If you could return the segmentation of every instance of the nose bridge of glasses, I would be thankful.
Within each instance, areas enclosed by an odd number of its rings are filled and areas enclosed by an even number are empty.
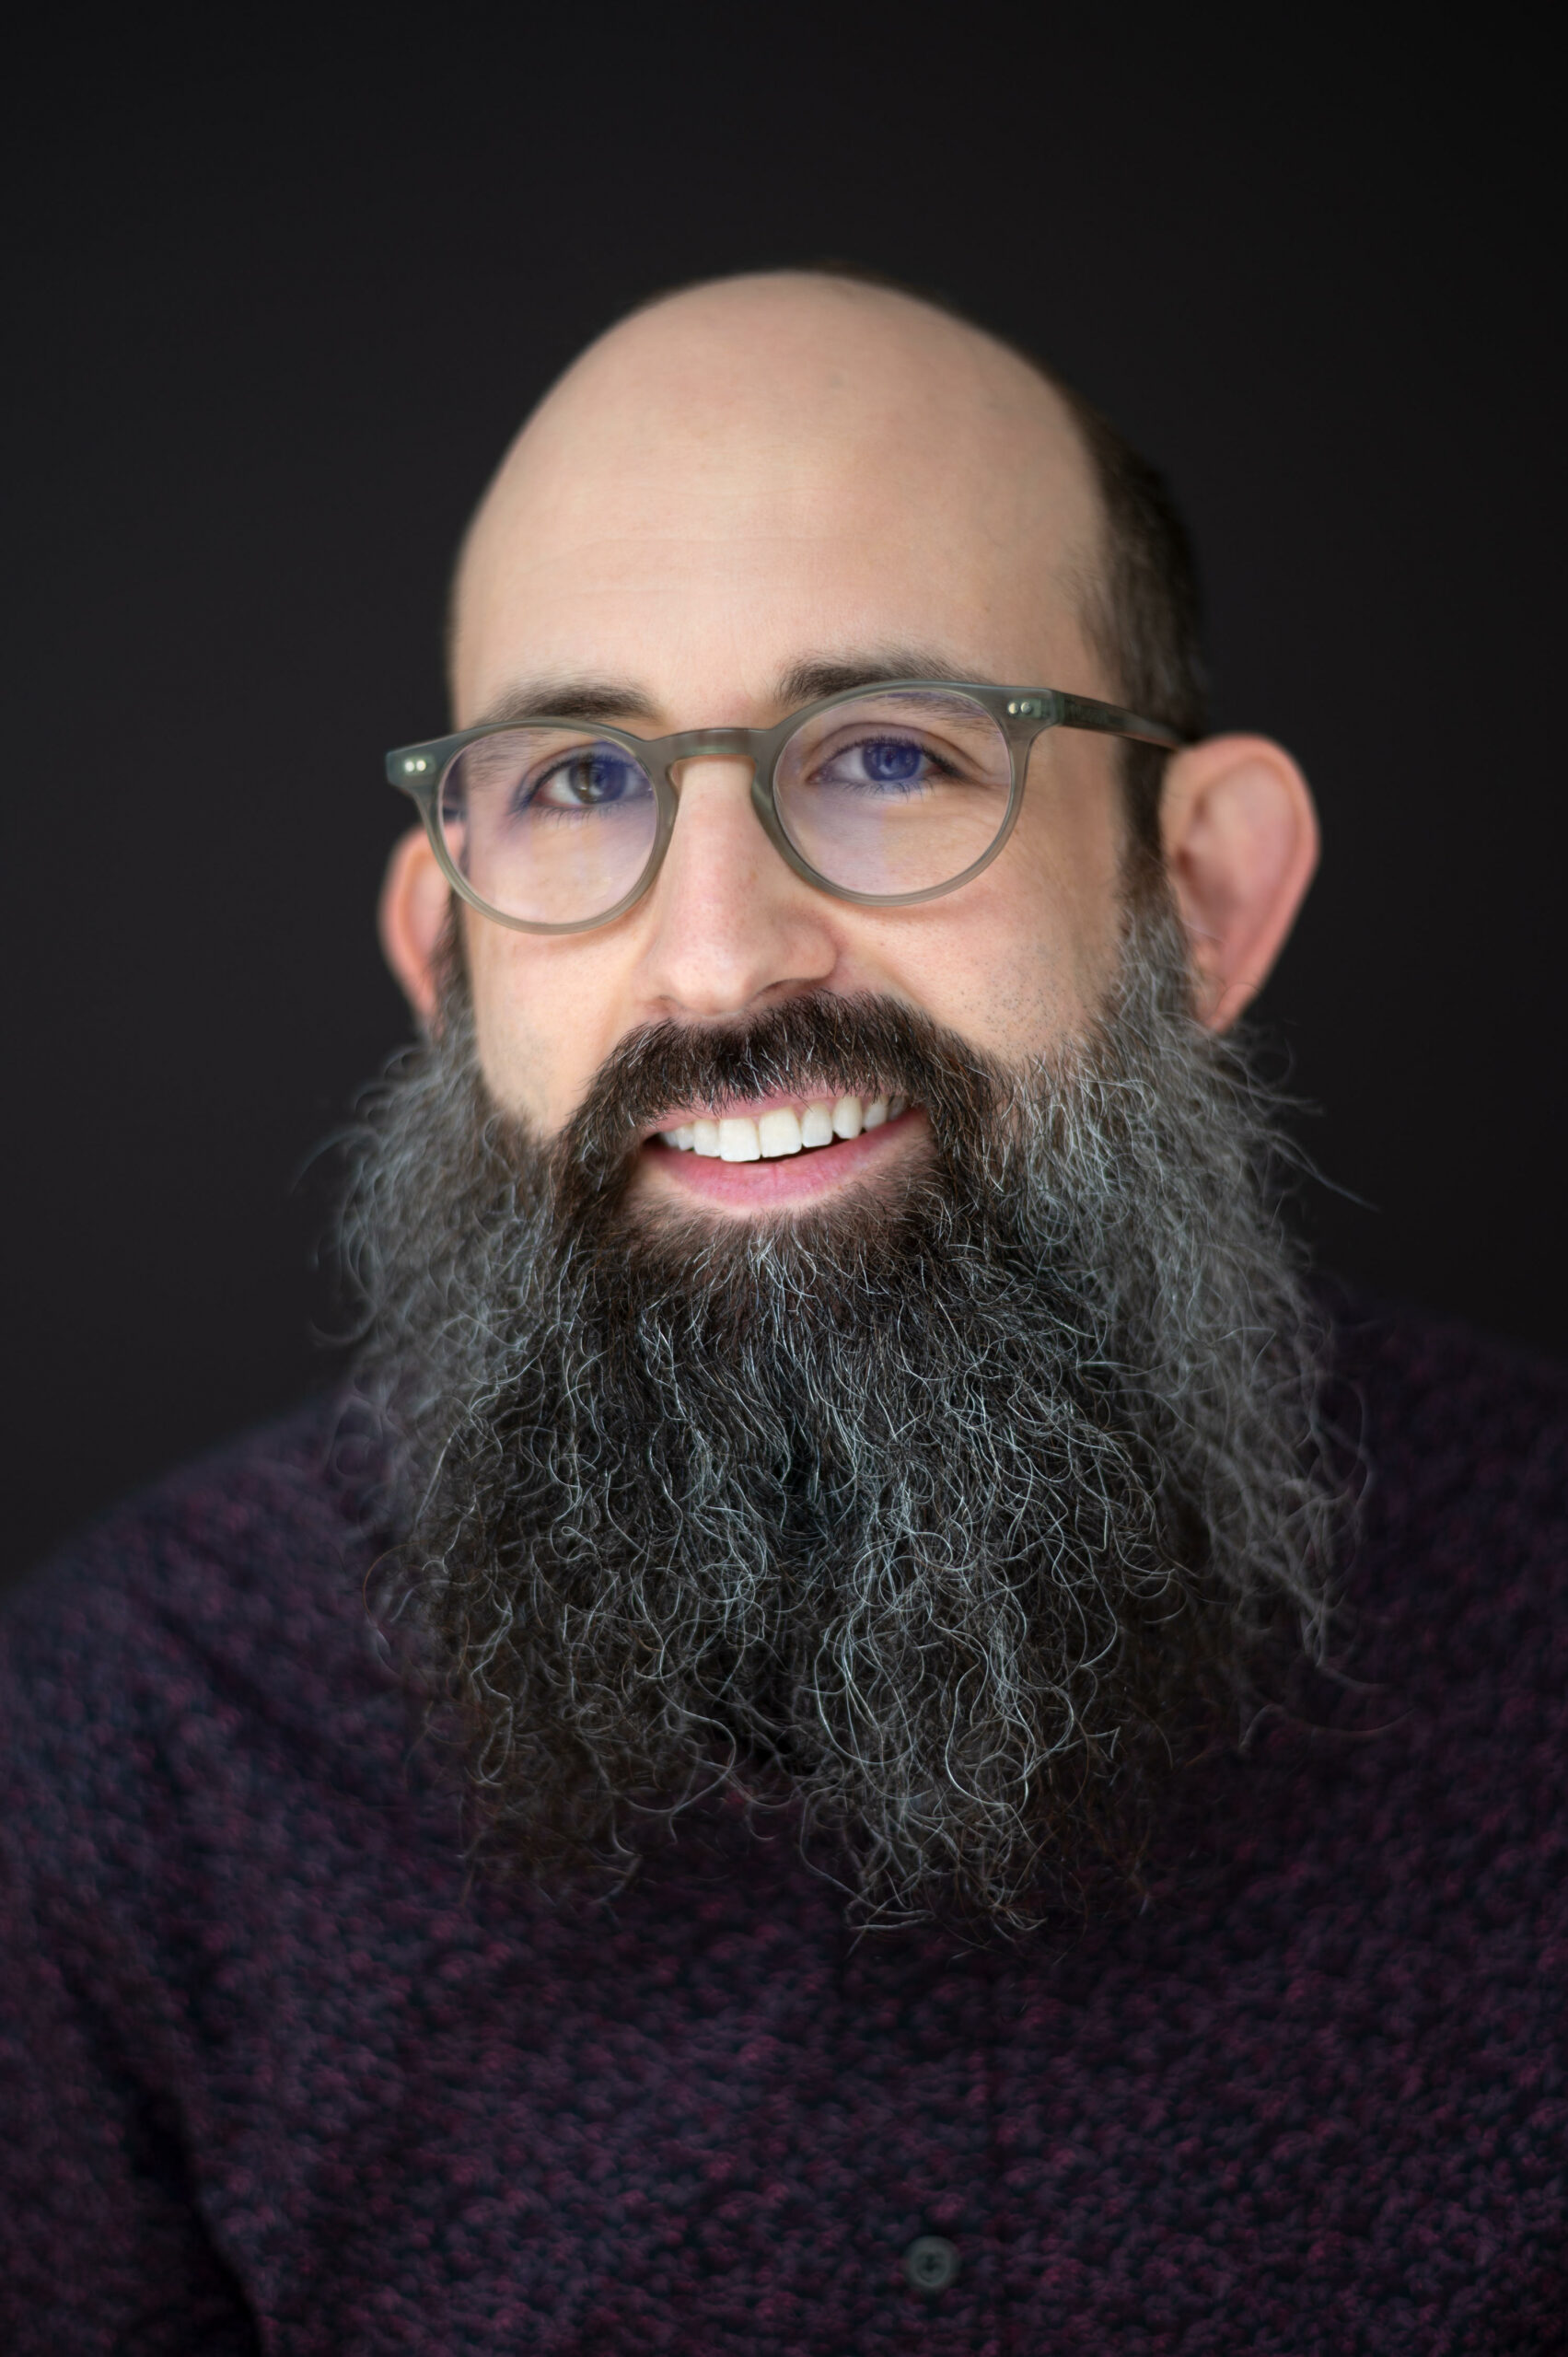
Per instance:
[[[755,766],[760,757],[760,733],[742,726],[719,726],[684,731],[667,738],[662,749],[666,769],[673,783],[679,784],[679,772],[691,761],[703,760],[745,761]]]

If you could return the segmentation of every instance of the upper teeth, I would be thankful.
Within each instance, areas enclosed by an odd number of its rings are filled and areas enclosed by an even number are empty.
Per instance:
[[[908,1097],[893,1093],[865,1099],[854,1094],[812,1101],[798,1111],[791,1108],[772,1109],[755,1119],[744,1116],[698,1119],[660,1133],[666,1145],[735,1163],[785,1156],[855,1136],[896,1118],[908,1109]]]

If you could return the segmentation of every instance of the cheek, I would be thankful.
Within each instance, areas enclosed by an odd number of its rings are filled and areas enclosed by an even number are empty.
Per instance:
[[[1080,1034],[1107,994],[1115,969],[1122,926],[1119,888],[1121,852],[1121,807],[1112,778],[1077,778],[1054,768],[1031,774],[1019,820],[1004,852],[980,878],[953,896],[900,914],[901,929],[886,936],[885,955],[897,968],[900,987],[934,1016],[992,1052],[1015,1062]]]
[[[605,1032],[604,1016],[614,996],[611,978],[605,973],[606,946],[590,935],[574,942],[514,933],[465,911],[465,946],[472,993],[479,1062],[487,1088],[499,1105],[552,1135],[573,1111],[613,1040]]]
[[[1111,765],[1071,754],[1059,766],[1037,761],[1015,834],[996,866],[1011,871],[1002,882],[1021,923],[1037,915],[1040,950],[1084,1008],[1098,1006],[1114,970],[1121,930],[1121,876],[1124,849],[1121,797],[1115,777],[1097,773]],[[1103,750],[1089,740],[1090,755]]]

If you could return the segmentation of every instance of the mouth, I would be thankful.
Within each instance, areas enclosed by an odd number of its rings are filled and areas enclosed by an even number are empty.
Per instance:
[[[900,1093],[769,1098],[717,1110],[683,1109],[664,1117],[644,1142],[641,1158],[647,1179],[664,1193],[700,1197],[738,1210],[771,1208],[817,1198],[901,1155],[927,1127],[923,1110]]]

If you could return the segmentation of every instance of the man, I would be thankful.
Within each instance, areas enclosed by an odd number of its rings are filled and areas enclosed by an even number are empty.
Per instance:
[[[205,1465],[110,1521],[12,1608],[6,1666],[7,2293],[13,2346],[57,2350],[1516,2350],[1560,2347],[1562,2302],[1562,1379],[1445,1329],[1384,1320],[1303,1285],[1268,1197],[1272,1114],[1230,1033],[1286,937],[1318,857],[1311,798],[1288,754],[1255,736],[1205,737],[1186,552],[1159,483],[1100,419],[1019,355],[925,302],[836,275],[781,273],[693,289],[633,315],[577,361],[507,454],[462,551],[451,631],[456,734],[390,757],[421,817],[390,864],[382,936],[426,1041],[388,1085],[357,1157],[343,1240],[366,1317],[354,1391]]]

